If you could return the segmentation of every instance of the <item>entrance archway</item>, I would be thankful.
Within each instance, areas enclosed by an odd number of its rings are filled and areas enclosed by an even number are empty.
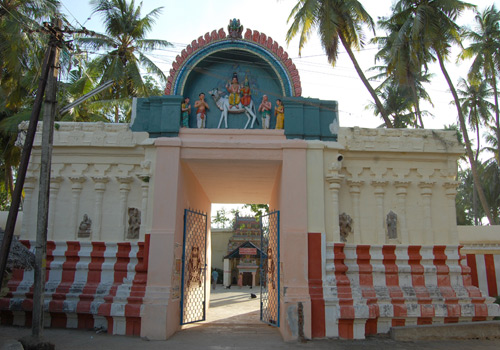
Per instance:
[[[281,262],[273,267],[281,273],[281,281],[276,281],[275,292],[284,296],[280,303],[281,309],[291,302],[295,308],[299,299],[306,314],[310,308],[307,280],[307,260],[301,247],[307,246],[306,143],[301,140],[287,140],[282,130],[208,130],[186,129],[181,131],[178,138],[160,138],[156,140],[157,161],[153,209],[153,213],[148,280],[171,289],[170,298],[166,304],[167,324],[165,332],[166,338],[180,328],[180,277],[175,264],[182,256],[183,211],[187,207],[210,214],[211,203],[269,203],[271,209],[281,211],[281,237],[280,244],[284,248],[280,256]],[[146,304],[144,309],[145,333],[149,332],[150,316],[159,311]],[[290,339],[290,328],[280,325],[280,330],[285,339]],[[210,281],[210,269],[205,269],[205,280]],[[211,266],[211,256],[207,253],[207,266]],[[288,280],[292,283],[283,294]],[[167,269],[156,270],[156,266],[163,266]],[[281,316],[287,318],[286,314],[281,310]],[[170,198],[166,206],[164,198]],[[208,234],[207,246],[211,244]],[[304,254],[304,259],[297,258]],[[276,322],[277,316],[271,318]],[[174,247],[170,252],[168,247]],[[288,295],[294,296],[289,300]]]

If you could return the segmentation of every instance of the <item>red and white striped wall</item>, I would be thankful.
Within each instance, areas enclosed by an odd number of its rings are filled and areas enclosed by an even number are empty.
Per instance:
[[[46,311],[45,318],[46,325],[50,327],[75,328],[102,328],[113,334],[130,335],[140,335],[141,319],[141,308],[147,281],[147,265],[149,246],[149,234],[144,242],[125,242],[119,243],[66,241],[68,242],[47,242],[47,273],[44,306]],[[10,324],[30,327],[33,304],[33,271],[15,270],[8,284],[10,291],[6,297],[0,299],[0,314],[2,324]],[[21,241],[29,248],[34,242]]]
[[[472,284],[491,297],[496,297],[500,295],[500,246],[489,249],[482,248],[482,249],[478,251],[474,247],[464,246],[461,251],[466,257],[466,264],[471,270],[471,280]]]
[[[308,242],[309,286],[311,299],[312,327],[312,336],[317,338],[328,337],[338,337],[348,339],[362,339],[367,335],[379,333],[387,333],[392,326],[416,325],[488,320],[500,315],[500,307],[473,285],[469,268],[461,264],[462,257],[457,246],[359,245],[348,244],[326,243],[319,233],[310,233]]]

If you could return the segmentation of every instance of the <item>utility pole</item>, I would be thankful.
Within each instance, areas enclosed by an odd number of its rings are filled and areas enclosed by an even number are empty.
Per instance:
[[[63,44],[63,34],[68,34],[79,33],[87,35],[95,35],[95,32],[89,31],[85,28],[72,30],[66,26],[63,31],[60,25],[54,26],[48,23],[44,23],[44,27],[34,31],[48,33],[50,36],[49,46],[46,52],[42,66],[42,72],[40,78],[27,132],[21,155],[20,165],[18,169],[14,191],[12,194],[12,200],[5,228],[5,232],[0,251],[0,285],[4,278],[8,257],[20,206],[25,179],[39,118],[50,69],[54,66],[55,59],[57,48]],[[55,97],[51,100],[55,101]]]
[[[59,70],[59,64],[60,48],[63,42],[63,33],[61,27],[62,21],[59,19],[55,19],[49,29],[51,33],[49,45],[55,50],[54,61],[50,69],[50,73],[48,78],[46,95],[44,107],[44,113],[42,139],[41,168],[40,170],[36,243],[35,256],[35,276],[33,298],[32,333],[33,338],[37,340],[41,339],[43,331],[44,315],[44,294],[46,275],[46,257],[47,231],[49,204],[51,165],[54,123],[56,112],[57,102],[56,98],[57,88],[57,81]]]
[[[20,163],[17,175],[15,187],[12,196],[12,200],[6,224],[4,237],[0,252],[0,282],[4,278],[7,261],[20,205],[24,183],[35,136],[44,94],[47,83],[50,67],[54,65],[55,51],[55,47],[49,47],[46,52],[42,67],[42,72],[40,78],[36,96],[31,114],[30,121],[22,151]]]

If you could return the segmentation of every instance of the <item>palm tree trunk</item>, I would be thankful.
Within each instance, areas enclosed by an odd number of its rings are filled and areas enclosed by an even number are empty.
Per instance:
[[[357,72],[363,83],[368,90],[374,101],[379,111],[383,118],[387,128],[393,128],[393,125],[390,120],[386,111],[376,93],[368,81],[360,67],[350,47],[346,42],[342,34],[339,33],[339,37],[355,68]]]
[[[115,117],[114,115],[115,123],[117,123],[119,122],[119,108],[116,104],[114,107],[115,111]]]
[[[500,114],[499,107],[498,94],[496,78],[496,70],[494,69],[491,71],[493,72],[492,77],[492,83],[494,92],[495,112],[495,124],[496,128],[497,146],[497,153],[496,158],[499,165],[500,163]]]
[[[420,123],[420,126],[423,130],[424,126],[420,109],[419,100],[414,82],[415,81],[412,81],[411,86],[412,93],[415,105],[416,112],[418,119]]]
[[[494,221],[491,215],[490,209],[488,204],[483,190],[480,181],[470,142],[464,116],[461,107],[457,92],[454,86],[444,65],[443,58],[439,52],[436,52],[440,67],[443,74],[448,84],[453,96],[457,110],[461,130],[464,138],[466,150],[470,165],[474,183],[476,187],[481,204],[490,224],[490,225],[494,225]]]
[[[480,138],[479,123],[477,117],[477,109],[474,109],[474,112],[476,115],[474,119],[475,121],[476,130],[477,144],[475,158],[475,162],[477,168],[480,148]],[[480,224],[478,222],[477,207],[477,189],[474,183],[473,186],[473,203],[474,217],[474,221],[476,226]]]

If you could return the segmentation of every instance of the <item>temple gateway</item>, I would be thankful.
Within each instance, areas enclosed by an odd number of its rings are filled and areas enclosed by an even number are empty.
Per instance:
[[[464,152],[453,132],[436,130],[339,128],[338,102],[302,97],[299,72],[283,48],[266,34],[243,28],[238,20],[231,20],[227,29],[214,30],[192,41],[173,62],[164,96],[135,100],[132,124],[60,123],[54,135],[48,235],[45,306],[47,327],[104,328],[110,333],[142,336],[151,339],[167,339],[186,324],[203,320],[207,312],[211,267],[211,203],[269,203],[270,213],[262,218],[261,238],[236,247],[224,257],[234,265],[236,279],[263,287],[262,321],[278,328],[284,340],[332,337],[363,339],[366,335],[388,332],[391,327],[398,326],[488,320],[500,315],[499,305],[493,303],[495,279],[484,279],[478,262],[486,252],[472,249],[473,241],[460,252],[460,233],[456,223],[455,207],[457,160]],[[0,300],[1,323],[27,326],[31,322],[33,273],[16,269],[8,285],[10,292]],[[26,195],[20,238],[29,248],[34,246],[41,138],[38,134],[24,189]],[[483,280],[490,282],[487,288],[479,289]]]

